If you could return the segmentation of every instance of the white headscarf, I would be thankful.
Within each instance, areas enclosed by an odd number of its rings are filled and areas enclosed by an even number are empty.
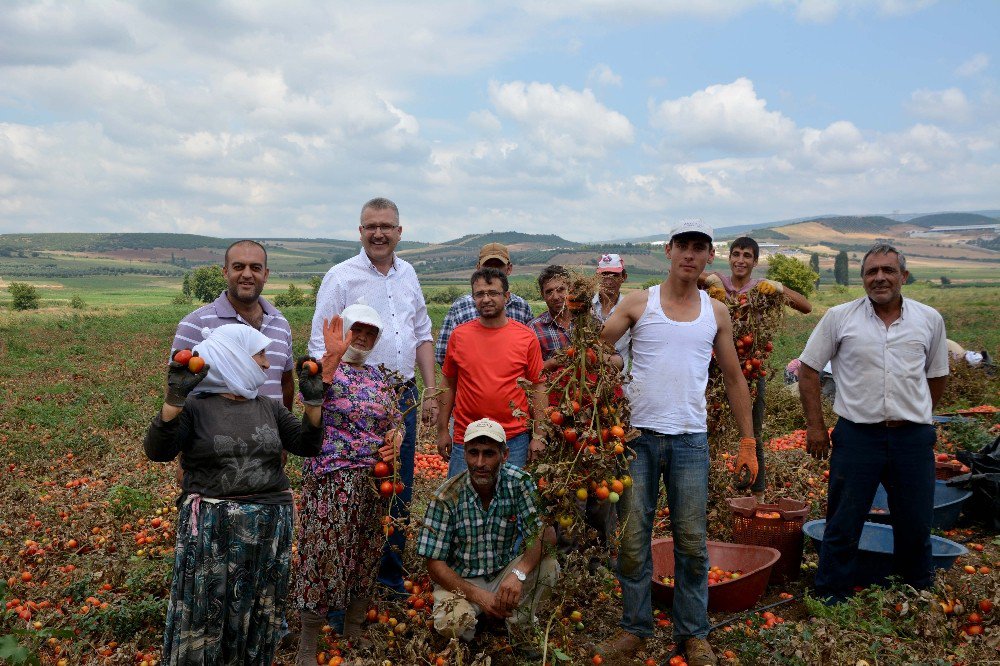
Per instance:
[[[252,357],[270,344],[271,340],[261,332],[245,324],[227,324],[214,329],[206,328],[202,330],[204,341],[193,347],[210,367],[208,374],[194,389],[193,393],[232,393],[251,400],[256,397],[260,388],[266,380],[266,374]]]
[[[341,361],[352,364],[363,364],[373,350],[381,337],[383,325],[381,318],[377,311],[366,304],[363,296],[355,303],[344,309],[341,314],[343,321],[343,335],[345,339],[352,326],[356,323],[368,324],[378,329],[378,333],[371,349],[362,350],[352,345],[346,350]]]

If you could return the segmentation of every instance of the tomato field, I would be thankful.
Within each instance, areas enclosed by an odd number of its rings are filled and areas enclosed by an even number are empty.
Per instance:
[[[146,461],[140,444],[147,424],[161,404],[167,354],[174,329],[185,307],[83,313],[59,309],[30,314],[3,313],[0,322],[0,464],[3,474],[0,497],[0,658],[14,663],[151,665],[158,661],[172,565],[177,490],[173,466]],[[943,536],[963,544],[970,550],[926,592],[898,587],[865,589],[850,603],[829,610],[807,596],[817,554],[807,543],[798,579],[770,587],[751,613],[713,613],[711,641],[723,664],[893,664],[897,663],[974,664],[1000,660],[1000,585],[1000,535],[965,519]],[[428,630],[429,586],[422,564],[408,551],[410,597],[380,600],[369,612],[371,646],[361,649],[341,643],[329,632],[321,642],[321,663],[432,664],[519,663],[503,630],[488,626],[470,645],[451,645]],[[595,663],[593,644],[614,633],[622,609],[615,579],[605,567],[589,568],[590,552],[566,554],[559,589],[539,616],[538,639],[547,663]],[[768,386],[768,501],[789,498],[806,502],[810,518],[823,517],[827,466],[804,453],[799,400],[781,385],[780,372]],[[940,430],[938,452],[948,466],[956,451],[976,448],[997,435],[998,416],[988,408],[997,405],[1000,381],[960,369],[940,411],[986,405],[966,423]],[[713,460],[709,512],[709,539],[725,541],[731,537],[732,513],[724,498],[731,496],[733,442]],[[429,429],[421,433],[413,515],[420,518],[430,493],[445,475]],[[656,635],[640,658],[650,664],[669,663],[671,649],[669,608],[656,609]],[[789,360],[785,350],[800,346],[816,318],[790,317],[774,346],[774,366]],[[289,313],[298,352],[305,347],[311,311],[294,307]],[[669,509],[662,503],[655,524],[656,536],[669,535]],[[294,645],[282,645],[277,662],[293,663]],[[298,484],[298,459],[287,465],[294,484]],[[298,622],[293,611],[287,619],[294,631]],[[719,569],[716,578],[736,572]]]

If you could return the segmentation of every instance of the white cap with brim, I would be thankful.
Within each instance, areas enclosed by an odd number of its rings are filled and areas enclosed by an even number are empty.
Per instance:
[[[380,316],[376,310],[365,303],[363,298],[359,298],[357,302],[345,308],[341,314],[343,321],[343,334],[345,339],[352,326],[357,323],[367,324],[377,328],[379,332],[376,338],[376,344],[382,333],[383,324]]]
[[[473,440],[480,437],[486,437],[495,441],[502,445],[506,445],[506,435],[503,427],[497,422],[488,418],[483,418],[469,424],[466,428],[464,435],[464,442],[468,443]]]
[[[686,234],[701,234],[708,237],[710,241],[713,239],[713,231],[712,227],[704,222],[699,218],[690,218],[679,221],[671,231],[669,241],[672,241],[675,236]]]

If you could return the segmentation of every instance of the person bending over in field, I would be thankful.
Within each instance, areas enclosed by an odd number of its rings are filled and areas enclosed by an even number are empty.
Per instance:
[[[699,282],[710,288],[715,286],[724,288],[728,297],[736,297],[758,287],[762,282],[770,285],[774,290],[783,295],[788,305],[797,311],[807,314],[811,312],[813,306],[803,295],[777,281],[752,277],[753,270],[758,264],[760,251],[758,243],[754,239],[747,237],[740,237],[732,242],[728,259],[731,272],[730,277],[718,272],[704,273]],[[764,451],[762,434],[765,406],[766,377],[762,376],[757,381],[757,391],[752,413],[754,433],[757,443],[757,452],[758,473],[750,491],[762,502],[766,485]]]
[[[388,499],[381,499],[377,484],[395,482],[391,470],[402,439],[402,417],[397,409],[398,395],[382,367],[364,364],[380,336],[383,326],[379,313],[367,305],[356,302],[324,325],[323,381],[326,388],[323,401],[323,442],[321,455],[304,461],[303,466],[297,554],[297,573],[293,586],[293,603],[300,610],[301,628],[297,666],[315,666],[317,636],[325,621],[346,637],[358,636],[374,588],[385,535],[379,517],[389,515]]]
[[[504,619],[514,634],[513,642],[524,653],[535,653],[527,637],[536,622],[534,615],[538,604],[547,597],[559,577],[559,567],[554,557],[543,555],[543,541],[551,546],[556,540],[551,528],[543,528],[534,482],[528,473],[507,463],[508,451],[504,427],[496,421],[484,418],[470,423],[464,432],[464,452],[467,470],[445,481],[435,492],[428,506],[417,546],[417,554],[426,558],[428,572],[435,584],[433,614],[435,629],[444,636],[468,641],[474,637],[478,616],[484,613],[493,618]]]
[[[197,374],[175,360],[169,365],[167,400],[148,428],[144,443],[145,454],[153,461],[169,462],[182,453],[183,479],[170,600],[168,605],[162,660],[163,664],[271,664],[279,637],[289,583],[293,521],[293,497],[280,459],[283,449],[301,456],[316,456],[321,450],[320,408],[323,392],[321,375],[309,373],[310,363],[298,362],[300,388],[306,411],[300,423],[282,404],[259,394],[269,364],[264,351],[271,340],[264,334],[244,324],[228,324],[204,333],[204,341],[193,348],[207,363]]]

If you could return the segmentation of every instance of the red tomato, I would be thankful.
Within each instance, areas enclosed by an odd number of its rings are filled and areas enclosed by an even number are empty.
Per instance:
[[[383,478],[389,475],[390,471],[389,465],[384,462],[379,461],[374,466],[374,474],[376,478]]]
[[[550,419],[553,424],[557,426],[561,425],[564,421],[564,416],[561,411],[555,410],[550,414]]]
[[[570,444],[574,444],[578,439],[578,435],[577,431],[573,428],[567,428],[563,430],[563,436],[566,442]]]
[[[401,481],[397,481],[394,486],[395,493],[398,494],[402,494],[405,489],[405,484]]]
[[[315,375],[318,373],[319,369],[318,365],[314,361],[308,360],[303,363],[303,368],[307,370],[310,375]]]
[[[205,361],[199,356],[192,356],[187,365],[189,370],[193,373],[197,373],[201,371],[205,365]]]
[[[380,488],[380,494],[384,497],[388,497],[392,495],[394,487],[393,482],[386,480],[381,483]]]
[[[178,363],[186,366],[192,357],[192,353],[190,349],[182,349],[177,351],[174,355],[173,360]]]

